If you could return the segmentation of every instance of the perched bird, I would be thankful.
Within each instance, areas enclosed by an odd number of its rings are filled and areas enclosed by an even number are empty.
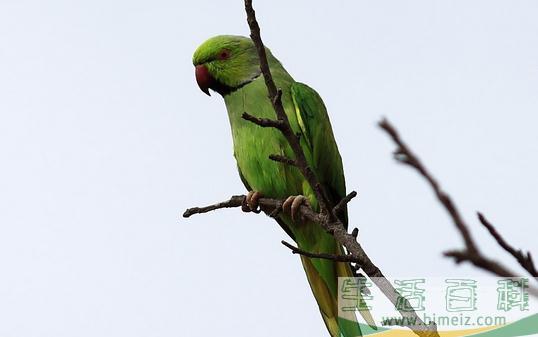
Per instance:
[[[293,158],[293,152],[279,130],[272,128],[263,128],[242,118],[244,111],[260,118],[275,118],[275,112],[268,97],[268,92],[260,68],[258,55],[251,39],[243,36],[220,35],[209,39],[199,46],[193,56],[196,80],[201,90],[210,96],[209,88],[218,93],[224,98],[231,126],[234,150],[240,177],[248,191],[247,203],[252,209],[256,209],[258,199],[262,196],[282,199],[287,198],[283,206],[284,211],[275,219],[301,249],[316,253],[343,254],[343,248],[318,225],[297,219],[297,210],[301,204],[307,203],[316,211],[319,206],[314,192],[296,167],[270,160],[269,155],[278,154]],[[295,81],[266,47],[269,65],[276,86],[282,90],[282,102],[292,129],[300,135],[300,143],[310,166],[325,189],[331,202],[336,205],[346,194],[345,180],[342,163],[325,105],[316,91],[304,84]],[[338,277],[352,277],[353,273],[349,264],[322,259],[312,259],[301,256],[302,264],[324,321],[332,337],[343,337],[361,336],[361,331],[354,314],[350,320],[338,317],[337,295],[338,291]],[[375,326],[369,311],[359,311],[371,326]],[[347,227],[347,209],[342,219]]]

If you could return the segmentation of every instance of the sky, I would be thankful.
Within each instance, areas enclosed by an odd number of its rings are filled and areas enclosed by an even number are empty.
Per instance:
[[[119,336],[327,336],[298,259],[279,243],[287,235],[269,218],[232,209],[186,219],[180,217],[186,207],[208,204],[245,192],[236,171],[227,116],[222,98],[214,94],[210,99],[197,88],[191,58],[194,51],[205,39],[218,34],[249,35],[242,1],[72,1],[0,0],[0,335],[8,337]],[[254,1],[265,42],[294,78],[315,88],[326,102],[344,164],[348,189],[360,194],[350,205],[350,223],[360,229],[359,240],[372,259],[388,276],[423,276],[485,275],[471,266],[455,264],[441,255],[444,250],[463,247],[461,238],[421,177],[391,159],[394,146],[375,124],[383,117],[388,118],[455,200],[485,254],[513,266],[513,262],[476,222],[475,211],[482,210],[513,245],[537,252],[536,200],[538,161],[538,1],[500,1],[276,1]]]

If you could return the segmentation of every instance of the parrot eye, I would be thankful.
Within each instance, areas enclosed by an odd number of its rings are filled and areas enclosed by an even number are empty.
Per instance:
[[[229,59],[229,58],[231,54],[229,50],[225,49],[224,49],[220,51],[218,56],[219,60],[225,60]]]

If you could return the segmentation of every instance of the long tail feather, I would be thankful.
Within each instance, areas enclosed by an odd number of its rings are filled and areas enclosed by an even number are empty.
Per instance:
[[[350,311],[346,317],[338,317],[337,289],[330,289],[324,279],[320,274],[310,259],[305,257],[301,257],[302,262],[310,285],[319,307],[323,319],[331,337],[353,337],[362,336],[361,330],[354,313]],[[345,270],[343,266],[339,267],[335,266],[333,275],[337,283],[338,269]],[[335,261],[330,263],[338,264]],[[347,273],[345,276],[349,276]],[[369,318],[371,319],[371,314]],[[350,267],[349,272],[351,271]]]

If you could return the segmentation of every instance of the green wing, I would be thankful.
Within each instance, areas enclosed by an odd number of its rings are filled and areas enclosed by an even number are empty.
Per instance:
[[[326,108],[321,98],[315,90],[304,84],[296,82],[290,87],[302,139],[302,145],[308,148],[310,164],[329,197],[333,205],[339,202],[346,194],[345,179],[342,162],[334,136]],[[340,276],[353,276],[349,264],[324,265],[317,261],[312,261],[317,272],[328,284],[327,280],[334,279]],[[342,254],[343,248],[335,242],[331,236],[323,239],[326,243],[319,243],[320,247],[333,245],[336,254]],[[343,324],[340,328],[344,336],[355,335],[361,335],[360,331],[353,325],[346,327]],[[372,328],[376,329],[374,320],[368,310],[359,310],[360,314]],[[341,218],[347,230],[348,223],[347,208]],[[315,282],[316,271],[310,272],[305,268],[311,280]]]
[[[291,92],[302,141],[302,146],[307,148],[309,163],[320,181],[333,205],[339,202],[346,194],[345,179],[342,162],[334,136],[326,108],[321,98],[315,90],[302,83],[294,83],[291,87]],[[349,264],[329,263],[317,261],[303,261],[311,284],[319,304],[323,299],[323,294],[316,294],[316,284],[322,282],[316,278],[317,274],[329,287],[333,288],[336,296],[336,287],[332,281],[342,276],[347,277],[353,276]],[[336,254],[343,254],[343,248],[335,242],[333,237],[319,236],[317,246],[319,250]],[[340,330],[344,336],[361,335],[357,325],[346,326],[340,322]],[[370,326],[375,327],[375,323],[369,311],[359,310],[360,313]],[[347,230],[347,208],[341,218]],[[315,270],[308,270],[308,263],[312,263]],[[330,319],[326,320],[327,327],[331,326]]]
[[[345,178],[343,170],[342,160],[338,150],[326,108],[320,96],[315,90],[304,84],[297,82],[291,85],[291,93],[294,104],[298,122],[303,141],[303,146],[307,146],[311,155],[311,165],[318,178],[324,187],[333,205],[339,202],[346,195]],[[347,208],[342,219],[347,230]]]

